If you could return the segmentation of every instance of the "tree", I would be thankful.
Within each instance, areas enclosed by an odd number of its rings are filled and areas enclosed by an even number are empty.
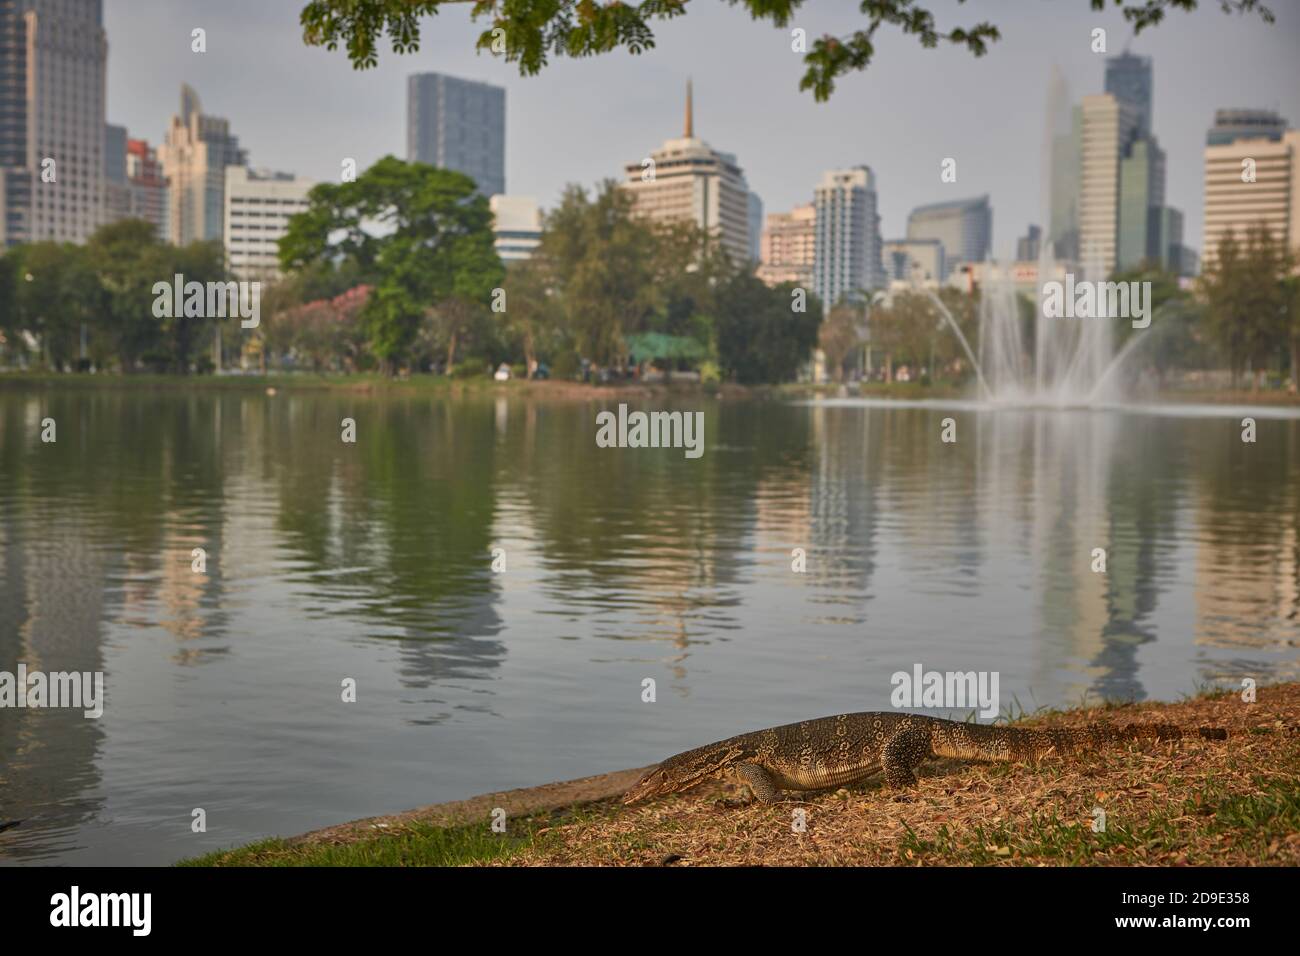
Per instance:
[[[507,270],[504,286],[506,298],[506,308],[500,319],[503,339],[523,353],[527,377],[533,377],[538,361],[538,354],[547,330],[559,324],[545,260],[538,255],[533,258],[510,266]]]
[[[1247,365],[1261,372],[1270,356],[1280,351],[1287,338],[1287,308],[1285,283],[1290,261],[1286,251],[1272,236],[1267,227],[1261,224],[1248,227],[1243,243],[1230,230],[1221,238],[1215,259],[1201,276],[1201,288],[1207,304],[1210,333],[1228,360],[1234,388]]]
[[[2,362],[8,339],[8,333],[17,327],[17,255],[0,255],[0,360]]]
[[[385,156],[352,182],[318,185],[310,192],[308,209],[291,219],[287,233],[280,243],[280,262],[286,270],[345,268],[375,287],[363,310],[372,351],[388,373],[407,358],[420,326],[430,309],[464,313],[467,304],[485,306],[503,273],[494,249],[491,213],[486,199],[475,191],[474,181],[461,173]],[[447,306],[453,299],[461,305]]]
[[[185,315],[185,308],[173,307],[171,316],[155,320],[158,324],[159,342],[151,363],[179,374],[188,372],[192,364],[207,365],[205,349],[217,322],[231,321],[211,315],[196,317]],[[196,282],[205,286],[209,283],[222,283],[231,278],[225,266],[225,249],[220,241],[192,242],[183,248],[163,246],[161,259],[169,264],[165,272],[157,277],[157,281],[171,281],[174,274],[184,275],[185,283]],[[233,328],[240,328],[236,321]]]
[[[980,312],[983,305],[984,292],[977,287],[969,293],[953,286],[946,286],[938,291],[938,296],[969,343],[976,347],[979,340]],[[958,362],[965,370],[975,371],[957,335],[942,319],[936,308],[932,313],[934,326],[933,351],[934,358],[941,368]],[[1036,306],[1027,296],[1016,295],[1015,302],[1020,322],[1022,347],[1032,354],[1034,321]],[[1021,359],[1027,361],[1027,355]]]
[[[487,243],[461,243],[450,254],[450,266],[453,271],[449,294],[434,308],[434,316],[447,344],[446,367],[449,373],[454,366],[458,344],[472,343],[475,339],[490,337],[488,302],[504,279],[504,268],[491,241]]]
[[[742,384],[778,383],[792,380],[817,343],[822,317],[821,302],[814,297],[808,297],[801,312],[795,309],[795,285],[789,282],[771,289],[749,272],[738,272],[718,288],[715,324],[716,346],[719,364],[724,375]]]
[[[608,179],[591,198],[582,187],[568,185],[558,206],[547,216],[539,253],[548,261],[568,332],[579,354],[600,365],[621,363],[626,353],[624,335],[644,329],[656,309],[654,231],[647,223],[631,218],[632,198]]]
[[[827,363],[834,371],[834,379],[837,383],[843,380],[844,369],[847,359],[862,341],[860,306],[843,301],[832,308],[819,330],[818,339],[819,346],[825,354]]]
[[[17,325],[37,335],[41,342],[44,360],[51,369],[70,367],[78,355],[82,327],[95,317],[100,290],[84,248],[68,243],[38,242],[23,246],[17,260]]]
[[[624,49],[635,55],[656,46],[651,24],[686,15],[686,0],[451,0],[310,0],[300,14],[305,43],[336,50],[342,43],[355,69],[377,66],[379,39],[387,33],[395,54],[412,53],[420,48],[420,17],[435,15],[448,5],[471,2],[471,18],[486,21],[475,47],[518,64],[521,75],[535,75],[555,56],[584,57]],[[938,29],[934,15],[914,0],[859,0],[858,6],[866,21],[861,28],[844,37],[826,35],[812,41],[804,55],[805,71],[799,89],[812,91],[817,101],[825,101],[834,90],[835,81],[853,71],[866,70],[875,53],[881,27],[894,27],[929,48],[945,43],[965,48],[980,57],[1001,37],[997,27],[987,22],[945,30]],[[1120,9],[1136,34],[1162,21],[1169,10],[1195,10],[1198,0],[1111,0],[1111,6]],[[742,6],[754,20],[766,20],[784,31],[805,0],[727,0],[733,6]],[[1257,13],[1269,24],[1276,18],[1262,0],[1218,0],[1224,12]],[[1107,6],[1106,0],[1088,0],[1091,9],[1101,11]]]
[[[1290,341],[1290,390],[1293,394],[1300,390],[1300,275],[1289,275],[1283,282],[1283,298]],[[1291,264],[1293,269],[1299,264],[1294,257]]]
[[[175,272],[173,258],[174,248],[160,241],[152,224],[144,220],[130,219],[103,226],[87,241],[86,252],[102,288],[102,297],[97,315],[99,326],[104,329],[103,344],[106,350],[116,354],[123,368],[129,370],[147,353],[157,353],[161,350],[159,320],[152,315],[153,285],[160,281],[172,282]],[[103,365],[106,356],[96,356],[97,364]]]

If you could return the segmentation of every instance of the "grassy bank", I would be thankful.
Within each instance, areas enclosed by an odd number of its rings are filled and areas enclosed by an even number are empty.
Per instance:
[[[760,398],[801,399],[842,395],[911,401],[922,400],[945,401],[977,397],[970,386],[945,383],[926,385],[916,382],[875,382],[852,385],[794,383],[748,386],[732,384],[710,385],[680,381],[667,384],[635,382],[592,384],[559,379],[529,381],[516,378],[502,384],[483,374],[456,377],[422,374],[402,378],[370,373],[351,374],[279,373],[256,375],[63,374],[48,372],[0,372],[0,388],[72,388],[261,391],[292,392],[321,390],[372,393],[459,395],[506,393],[552,398],[595,398],[699,395],[727,399]],[[1159,393],[1159,401],[1210,404],[1300,406],[1300,395],[1280,390],[1176,390]]]
[[[380,389],[394,389],[446,391],[455,388],[489,389],[498,384],[485,376],[458,378],[428,375],[398,378],[369,373],[351,375],[303,373],[271,373],[264,375],[182,375],[144,373],[128,375],[108,374],[64,374],[45,372],[0,372],[0,386],[117,389],[141,388],[178,390],[209,389],[240,391],[273,388],[286,391],[305,390],[347,390],[368,391]]]
[[[691,382],[591,384],[560,379],[496,381],[486,375],[447,376],[426,374],[398,377],[369,373],[352,374],[274,373],[263,375],[201,375],[187,376],[163,374],[66,374],[43,372],[0,372],[0,389],[138,389],[176,391],[266,392],[285,393],[321,391],[406,395],[441,395],[514,394],[553,398],[600,398],[621,396],[680,395],[704,394],[726,398],[745,397],[770,391],[728,384],[703,386]]]
[[[1049,758],[1035,766],[936,761],[923,768],[916,790],[898,795],[874,783],[774,806],[723,807],[718,800],[739,794],[732,781],[719,781],[637,807],[623,807],[616,798],[638,775],[637,770],[484,797],[336,827],[292,839],[273,839],[183,862],[187,866],[465,865],[808,865],[1300,865],[1300,682],[1261,688],[1256,703],[1243,703],[1238,693],[1210,694],[1177,703],[1110,706],[1038,714],[1015,723],[1025,726],[1141,721],[1222,726],[1230,732],[1227,742],[1198,740],[1117,747],[1078,759]],[[508,814],[505,834],[491,832],[491,811],[500,805]],[[806,832],[793,832],[792,814],[804,813]],[[1105,813],[1105,830],[1093,831],[1098,809]]]

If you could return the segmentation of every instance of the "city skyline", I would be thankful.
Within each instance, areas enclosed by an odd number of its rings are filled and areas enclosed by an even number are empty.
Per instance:
[[[1000,26],[1004,38],[979,60],[960,50],[923,50],[909,38],[893,34],[868,72],[846,78],[826,105],[797,90],[803,59],[789,50],[789,36],[726,8],[694,10],[689,24],[664,24],[657,48],[635,58],[622,53],[575,62],[558,60],[536,77],[520,77],[514,67],[472,51],[478,28],[465,16],[446,14],[426,24],[421,53],[400,57],[383,48],[378,69],[354,72],[343,54],[303,46],[294,3],[269,9],[241,0],[216,8],[197,3],[107,0],[104,19],[109,38],[108,122],[127,126],[131,135],[157,142],[172,111],[176,84],[186,81],[201,88],[213,113],[230,118],[253,162],[323,180],[337,177],[339,161],[351,156],[361,169],[385,154],[404,155],[407,76],[432,69],[502,86],[513,104],[508,125],[507,179],[511,194],[534,195],[548,209],[570,181],[589,187],[605,178],[619,178],[620,166],[680,122],[680,90],[688,74],[695,78],[697,122],[705,124],[715,147],[742,157],[750,187],[773,212],[805,203],[824,170],[866,163],[878,174],[883,234],[902,235],[912,207],[989,192],[998,216],[993,255],[1008,259],[1030,222],[1045,227],[1041,158],[1048,70],[1059,61],[1075,98],[1104,91],[1104,56],[1089,52],[1091,26],[1108,28],[1108,57],[1129,49],[1155,60],[1154,127],[1169,158],[1167,202],[1185,213],[1185,233],[1194,246],[1202,232],[1202,145],[1216,109],[1237,106],[1276,109],[1294,125],[1300,115],[1300,70],[1286,52],[1300,37],[1300,18],[1283,9],[1272,27],[1210,9],[1175,15],[1134,42],[1121,17],[1062,2],[1008,16],[991,3],[960,11],[961,21],[986,16]],[[794,22],[814,36],[855,22],[850,11],[801,10]],[[939,182],[940,161],[951,155],[959,161],[957,183]],[[190,29],[206,29],[208,53],[190,53]],[[284,114],[300,118],[286,137]],[[982,98],[990,107],[971,110],[969,101]],[[934,177],[920,174],[929,161]]]

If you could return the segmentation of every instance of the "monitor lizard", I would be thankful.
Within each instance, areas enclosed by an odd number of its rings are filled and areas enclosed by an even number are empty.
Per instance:
[[[1072,755],[1131,740],[1176,740],[1188,735],[1218,740],[1228,737],[1223,728],[1203,727],[1186,731],[1174,724],[1135,723],[1119,726],[1102,724],[1038,730],[960,722],[906,713],[861,712],[793,723],[736,736],[670,757],[647,772],[622,798],[625,804],[684,790],[732,769],[760,803],[773,803],[783,798],[779,791],[810,791],[858,783],[883,771],[887,787],[904,788],[916,784],[915,767],[934,756],[983,761],[1034,762],[1049,754]]]

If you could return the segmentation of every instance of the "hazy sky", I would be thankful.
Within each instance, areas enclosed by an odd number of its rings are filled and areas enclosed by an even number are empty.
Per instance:
[[[1132,35],[1118,14],[1093,14],[1084,0],[929,0],[942,28],[992,20],[1004,37],[980,60],[957,48],[923,49],[914,39],[882,26],[872,67],[842,81],[828,104],[798,90],[802,58],[790,50],[789,32],[750,20],[745,11],[719,0],[694,0],[684,17],[656,28],[658,48],[636,57],[622,52],[580,60],[556,60],[537,77],[521,77],[514,67],[472,50],[478,31],[463,3],[425,21],[420,52],[396,57],[383,41],[378,69],[354,72],[343,53],[304,46],[298,21],[300,0],[107,0],[108,119],[157,144],[178,104],[180,83],[188,82],[198,90],[206,112],[228,118],[252,162],[319,179],[337,179],[342,157],[355,157],[361,169],[387,153],[405,157],[405,76],[435,70],[507,88],[507,191],[552,204],[566,182],[593,184],[681,133],[685,81],[694,78],[696,133],[717,148],[734,153],[769,213],[808,201],[823,169],[866,163],[877,173],[883,238],[902,236],[910,208],[924,203],[989,193],[993,202],[995,255],[1008,256],[1029,222],[1043,223],[1040,189],[1046,82],[1053,62],[1065,72],[1072,98],[1103,90],[1104,57],[1090,52],[1090,30],[1105,26],[1111,54],[1123,48]],[[1256,17],[1225,16],[1213,0],[1192,14],[1177,12],[1130,44],[1133,52],[1155,57],[1154,129],[1168,156],[1168,201],[1186,214],[1186,244],[1200,250],[1203,136],[1216,107],[1241,106],[1276,108],[1295,126],[1300,121],[1300,3],[1269,0],[1279,21],[1269,28]],[[794,22],[812,36],[850,31],[863,20],[850,0],[810,0]],[[940,183],[940,161],[957,158],[957,183]],[[207,53],[190,52],[190,30],[207,30]]]

